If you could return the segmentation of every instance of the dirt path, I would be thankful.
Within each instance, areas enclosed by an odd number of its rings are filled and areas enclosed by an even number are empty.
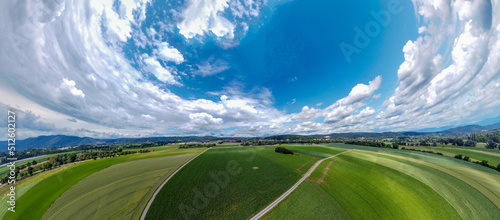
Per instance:
[[[324,178],[326,177],[327,173],[330,169],[330,167],[333,163],[335,161],[330,161],[323,171],[323,175],[322,176],[317,182],[319,184],[323,182],[324,182]]]
[[[300,180],[278,198],[265,208],[257,214],[250,219],[252,220],[256,220],[262,217],[266,214],[283,200],[289,195],[303,182],[310,176],[319,165],[320,163],[324,161],[345,153],[349,152],[354,150],[349,150],[320,160],[316,162]]]

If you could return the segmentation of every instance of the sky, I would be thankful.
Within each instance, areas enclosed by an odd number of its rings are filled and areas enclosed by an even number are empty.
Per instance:
[[[0,110],[5,116],[9,110],[15,112],[18,139],[44,135],[60,134],[101,138],[203,135],[222,136],[264,136],[280,134],[326,134],[344,132],[408,131],[476,123],[500,116],[500,0],[368,0],[335,1],[325,0],[142,0],[48,1],[0,1]],[[0,123],[7,127],[7,116],[0,118]]]

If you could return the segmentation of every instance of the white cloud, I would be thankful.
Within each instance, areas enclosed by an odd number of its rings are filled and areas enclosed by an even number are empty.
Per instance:
[[[352,89],[348,96],[340,101],[342,105],[347,105],[358,102],[362,100],[364,100],[372,96],[375,91],[379,89],[382,80],[381,76],[377,76],[374,80],[369,82],[369,85],[362,84],[358,84],[354,87]]]
[[[185,9],[183,10],[181,15],[182,19],[177,25],[182,35],[188,39],[194,38],[197,36],[202,37],[210,33],[218,37],[221,41],[219,42],[220,46],[227,48],[236,46],[239,43],[237,37],[246,35],[249,27],[247,23],[258,17],[263,4],[267,2],[264,0],[189,0]],[[233,16],[227,16],[229,11]]]
[[[128,0],[118,1],[117,3],[119,6],[117,11],[113,9],[113,4],[115,4],[115,1],[109,0],[104,1],[96,1],[92,3],[96,10],[102,11],[102,16],[105,23],[107,37],[114,41],[118,41],[123,42],[130,38],[132,29],[131,25],[144,20],[145,16],[145,9],[150,0]],[[137,11],[141,12],[139,17],[137,22],[133,13]]]
[[[199,64],[197,64],[198,69],[192,72],[196,75],[200,75],[203,77],[214,75],[222,72],[229,69],[230,68],[228,64],[224,61],[219,59],[209,59],[208,61],[204,61]]]
[[[183,55],[175,48],[171,46],[166,42],[162,42],[159,49],[158,50],[158,57],[163,60],[167,62],[175,62],[176,64],[180,64],[184,62],[185,61]]]
[[[382,79],[381,76],[377,76],[374,80],[370,81],[368,85],[364,84],[358,84],[353,87],[349,95],[337,101],[333,104],[329,106],[324,109],[316,109],[308,106],[304,106],[301,112],[295,114],[291,114],[290,120],[295,121],[310,121],[320,117],[325,117],[324,123],[333,124],[340,122],[345,119],[357,112],[361,107],[365,106],[364,101],[374,96],[374,92],[380,88],[381,83]],[[366,116],[368,110],[374,110],[372,108],[363,110],[362,114]]]
[[[75,81],[66,79],[67,78],[63,78],[60,88],[64,90],[69,91],[72,95],[83,98],[85,97],[85,95],[82,90],[80,90],[75,87],[76,85]]]
[[[189,130],[199,130],[197,129],[207,130],[214,127],[212,126],[214,125],[220,125],[223,123],[223,119],[219,118],[215,118],[211,115],[207,113],[203,112],[201,113],[195,113],[189,114],[189,117],[190,121],[182,128]]]
[[[228,7],[228,0],[190,0],[187,7],[182,14],[183,20],[178,25],[181,34],[188,38],[192,38],[198,35],[203,35],[209,31],[219,37],[224,37],[233,38],[234,36],[233,30],[235,25],[222,16],[222,12]]]
[[[171,72],[161,65],[159,61],[151,57],[147,57],[145,58],[144,59],[145,69],[152,73],[153,74],[161,81],[169,84],[176,85],[181,85],[175,78],[173,74]]]
[[[499,23],[499,17],[492,16],[498,12],[498,8],[493,8],[490,1],[446,1],[414,1],[419,7],[419,14],[425,18],[423,29],[427,30],[415,41],[410,41],[403,50],[405,54],[405,61],[400,67],[398,74],[400,84],[390,99],[385,101],[384,109],[377,117],[377,123],[381,129],[407,130],[416,128],[435,127],[460,123],[469,123],[487,115],[496,116],[499,105],[497,101],[500,96],[495,90],[496,83],[500,82],[500,58],[499,31],[491,28]],[[441,47],[450,47],[451,54],[443,53]],[[444,57],[451,57],[450,62],[445,64]]]
[[[358,84],[343,98],[324,108],[304,106],[300,113],[286,114],[275,108],[272,92],[263,88],[244,93],[235,85],[220,92],[212,99],[185,99],[168,90],[169,85],[181,85],[176,66],[168,66],[170,61],[178,65],[185,62],[183,54],[159,37],[159,33],[149,33],[158,41],[153,44],[143,44],[159,48],[153,54],[141,57],[138,70],[119,46],[133,37],[135,42],[146,42],[148,37],[137,28],[145,18],[148,1],[123,1],[114,8],[113,1],[44,1],[29,0],[20,2],[4,1],[0,2],[0,20],[3,26],[0,35],[0,100],[3,110],[9,108],[18,109],[25,118],[34,120],[32,124],[27,125],[23,135],[58,134],[77,134],[82,136],[105,137],[136,136],[139,129],[142,135],[163,134],[167,130],[175,130],[180,134],[203,131],[206,135],[215,130],[234,128],[231,134],[249,134],[256,135],[298,133],[310,134],[352,131],[401,130],[446,125],[497,114],[500,104],[500,24],[499,9],[488,6],[487,1],[414,1],[423,19],[419,38],[409,41],[403,49],[405,59],[397,73],[399,85],[382,107],[372,107],[371,100],[381,96],[374,93],[381,87],[381,76],[366,84]],[[186,38],[201,37],[210,32],[223,39],[236,40],[238,28],[251,18],[258,16],[263,1],[244,1],[190,0],[177,25]],[[192,67],[197,75],[206,76],[217,74],[231,67],[222,60],[210,59]],[[142,74],[146,70],[168,85],[149,81],[149,77]],[[316,121],[323,118],[323,123]]]

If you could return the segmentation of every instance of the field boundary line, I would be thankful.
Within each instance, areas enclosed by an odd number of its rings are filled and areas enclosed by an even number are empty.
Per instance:
[[[186,162],[171,174],[156,190],[150,199],[143,212],[140,219],[143,220],[144,220],[149,209],[156,196],[166,183],[178,172],[185,166],[202,154],[211,149],[213,148],[211,147],[210,147],[197,155]]]
[[[339,155],[353,151],[356,149],[351,149],[331,156],[320,160],[315,163],[300,180],[296,182],[293,186],[284,193],[269,205],[257,214],[252,217],[251,220],[257,220],[261,218],[288,196],[303,182],[308,178],[323,161],[333,158]]]

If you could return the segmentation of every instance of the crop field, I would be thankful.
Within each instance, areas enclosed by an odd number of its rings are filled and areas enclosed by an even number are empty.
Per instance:
[[[139,160],[114,165],[91,175],[76,184],[60,196],[44,215],[44,219],[73,219],[77,218],[84,219],[138,219],[149,199],[160,184],[176,169],[196,154],[179,155]]]
[[[161,157],[165,156],[192,153],[198,153],[202,151],[199,149],[192,149],[188,150],[166,151],[155,152],[157,153],[131,155],[91,161],[82,162],[61,171],[41,181],[35,185],[22,196],[17,199],[16,204],[16,213],[9,212],[4,215],[4,219],[41,219],[44,214],[58,197],[78,182],[94,173],[103,169],[119,163],[135,160]]]
[[[188,164],[165,185],[156,197],[146,216],[147,219],[182,219],[186,218],[209,219],[244,219],[250,217],[275,199],[295,183],[319,158],[299,153],[292,155],[279,154],[274,152],[274,147],[246,147],[244,148],[226,148],[209,150]]]
[[[180,148],[179,147],[179,145],[164,145],[162,146],[153,147],[143,148],[135,148],[125,149],[122,151],[135,151],[143,149],[147,149],[153,152],[156,151],[172,150]]]
[[[309,154],[314,156],[318,156],[324,158],[343,152],[344,150],[337,149],[329,147],[325,147],[311,146],[306,145],[304,146],[285,146],[285,147],[295,151],[304,153]],[[317,153],[312,153],[315,152]]]
[[[310,177],[295,191],[274,209],[263,218],[266,219],[284,219],[301,216],[309,217],[303,213],[309,213],[321,219],[368,219],[373,218],[394,219],[500,219],[500,188],[498,184],[500,177],[495,171],[481,171],[481,166],[467,162],[437,155],[426,155],[425,153],[367,147],[367,150],[362,150],[363,146],[353,146],[359,150],[344,154],[323,162]],[[331,146],[349,148],[349,146],[335,144]],[[326,203],[329,210],[323,210]]]
[[[459,154],[466,156],[468,156],[472,159],[478,161],[487,160],[490,164],[495,166],[500,164],[500,150],[496,150],[474,147],[476,148],[453,147],[432,147],[412,146],[406,147],[412,149],[425,150],[429,150],[442,153],[447,156],[453,157]]]
[[[75,164],[66,164],[62,166],[42,173],[29,178],[17,181],[16,191],[16,195],[18,198],[25,194],[26,192],[41,181],[61,171],[70,167]],[[8,187],[0,187],[0,194],[2,197],[0,200],[0,213],[0,218],[1,220],[3,216],[7,211],[7,204],[8,196],[6,196],[8,192]]]

